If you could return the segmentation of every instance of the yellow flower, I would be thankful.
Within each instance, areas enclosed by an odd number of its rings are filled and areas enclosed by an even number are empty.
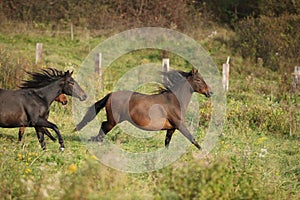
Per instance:
[[[22,160],[23,159],[23,155],[22,154],[18,154],[18,156],[17,154],[18,160]]]
[[[68,172],[75,173],[73,172],[77,171],[77,166],[73,164],[71,164],[68,169],[70,171]]]
[[[269,139],[265,136],[261,137],[257,139],[257,144],[261,144],[262,143],[266,140]]]
[[[25,173],[26,174],[28,174],[32,172],[33,171],[29,168],[26,168]]]
[[[94,155],[93,155],[90,157],[94,160],[98,160],[98,158]]]

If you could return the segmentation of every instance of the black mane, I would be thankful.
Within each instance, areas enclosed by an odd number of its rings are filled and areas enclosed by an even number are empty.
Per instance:
[[[39,88],[49,85],[49,84],[58,80],[65,76],[65,72],[52,68],[51,68],[42,69],[42,70],[38,72],[30,72],[26,71],[26,73],[29,77],[29,80],[22,80],[22,84],[18,87],[22,89]]]
[[[192,73],[190,72],[185,72],[178,70],[170,70],[172,71],[165,72],[161,72],[163,79],[161,83],[164,86],[159,88],[158,92],[161,94],[161,93],[170,92],[180,84],[184,82],[188,77],[192,75]]]

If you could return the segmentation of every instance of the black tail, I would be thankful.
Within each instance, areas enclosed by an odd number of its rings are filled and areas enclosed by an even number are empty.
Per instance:
[[[92,121],[100,111],[103,107],[104,108],[108,99],[111,94],[112,93],[110,93],[105,96],[105,97],[98,101],[93,105],[89,108],[87,112],[81,121],[82,122],[79,122],[75,129],[75,131],[79,131],[80,130],[85,126],[86,126],[88,122]]]

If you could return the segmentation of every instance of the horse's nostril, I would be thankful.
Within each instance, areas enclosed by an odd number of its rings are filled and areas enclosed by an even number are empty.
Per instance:
[[[81,98],[81,102],[82,101],[86,100],[87,96],[85,93]]]
[[[211,92],[210,90],[206,95],[207,97],[211,97],[213,94],[212,90]]]

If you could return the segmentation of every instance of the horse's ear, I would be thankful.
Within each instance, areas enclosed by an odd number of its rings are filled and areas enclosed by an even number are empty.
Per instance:
[[[193,67],[192,69],[192,73],[193,75],[198,73],[198,69],[197,69]]]
[[[68,69],[65,73],[66,76],[72,76],[73,72],[72,70],[71,73]]]

